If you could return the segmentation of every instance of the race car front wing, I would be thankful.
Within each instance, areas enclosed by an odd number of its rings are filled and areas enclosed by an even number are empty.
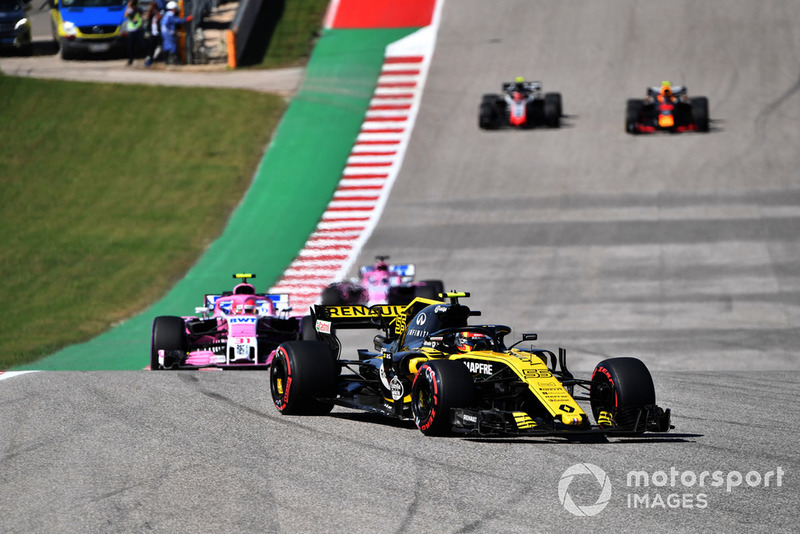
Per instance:
[[[591,425],[587,419],[569,425],[557,420],[545,421],[538,418],[533,419],[523,412],[512,412],[497,410],[475,410],[460,408],[451,410],[451,420],[453,431],[466,434],[483,436],[516,435],[590,434],[640,434],[644,432],[666,432],[671,429],[669,408],[665,410],[655,405],[649,405],[638,409],[634,424],[624,427],[611,425],[607,426]]]

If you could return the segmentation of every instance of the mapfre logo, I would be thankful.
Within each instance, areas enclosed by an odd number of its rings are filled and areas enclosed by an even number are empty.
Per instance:
[[[583,463],[570,466],[562,475],[558,487],[559,500],[566,510],[574,515],[586,517],[598,514],[608,505],[612,491],[610,480],[604,470],[594,464]],[[576,504],[569,490],[574,481],[573,493],[578,493],[578,490],[586,490],[591,487],[591,491],[579,491],[581,496],[596,493],[595,488],[600,492],[594,504],[582,505]]]

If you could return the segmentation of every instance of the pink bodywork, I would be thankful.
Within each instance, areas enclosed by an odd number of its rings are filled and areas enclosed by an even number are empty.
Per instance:
[[[366,288],[368,292],[368,305],[387,303],[388,298],[389,289],[393,286],[400,285],[403,281],[403,277],[396,273],[385,270],[374,270],[363,274],[362,281],[362,286]]]
[[[273,300],[250,294],[235,294],[218,298],[214,303],[213,314],[221,331],[227,331],[228,346],[244,345],[249,346],[257,346],[257,317],[262,316],[272,316],[276,315]],[[188,353],[186,364],[196,366],[223,365],[227,362],[217,362],[217,356],[211,351],[203,350]],[[265,364],[251,364],[259,367],[271,364],[275,351],[273,350],[268,356]],[[254,306],[254,312],[241,313],[237,310],[244,310],[246,303]],[[237,362],[237,367],[244,365]]]

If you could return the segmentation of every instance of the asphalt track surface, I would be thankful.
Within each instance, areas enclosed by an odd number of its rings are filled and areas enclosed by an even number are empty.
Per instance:
[[[792,1],[671,2],[564,2],[452,0],[446,3],[420,115],[390,202],[362,256],[365,262],[378,253],[415,263],[421,277],[444,279],[448,288],[472,291],[472,307],[484,311],[484,319],[539,333],[542,347],[566,346],[575,375],[586,376],[597,361],[608,356],[639,356],[653,371],[659,404],[673,409],[675,430],[665,435],[602,440],[425,438],[414,428],[336,408],[332,416],[299,418],[278,415],[270,401],[263,373],[32,373],[0,382],[2,462],[0,472],[0,530],[5,532],[212,531],[271,532],[423,532],[645,531],[796,532],[800,469],[797,440],[800,363],[797,352],[800,253],[797,120],[800,116],[800,12]],[[714,127],[711,133],[633,137],[623,134],[624,102],[664,79],[687,85],[692,94],[709,96]],[[564,96],[565,127],[559,130],[482,132],[476,127],[479,98],[517,74],[538,80]],[[592,517],[576,517],[560,504],[559,481],[577,506],[595,505],[602,486],[588,474],[560,480],[569,467],[588,462],[606,472],[612,491],[607,507]],[[647,488],[628,485],[629,471],[646,472],[653,483]]]

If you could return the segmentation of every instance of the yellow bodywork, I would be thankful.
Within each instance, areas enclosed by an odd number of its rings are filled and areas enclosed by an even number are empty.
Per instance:
[[[494,361],[509,367],[527,384],[529,389],[550,414],[556,419],[567,425],[576,426],[587,420],[587,415],[580,407],[539,357],[523,351],[513,350],[508,354],[502,354],[485,351],[477,351],[461,355],[453,355],[450,359],[458,360],[465,359],[476,359],[488,362]]]
[[[509,367],[527,384],[529,389],[555,420],[570,426],[579,426],[589,419],[587,415],[539,357],[526,352],[513,349],[507,354],[485,351],[476,351],[464,354],[448,355],[434,349],[422,348],[421,352],[426,355],[412,358],[409,363],[410,376],[413,377],[424,362],[445,357],[452,360],[470,360],[489,363],[493,362]],[[518,429],[530,429],[537,425],[525,412],[513,412]]]

